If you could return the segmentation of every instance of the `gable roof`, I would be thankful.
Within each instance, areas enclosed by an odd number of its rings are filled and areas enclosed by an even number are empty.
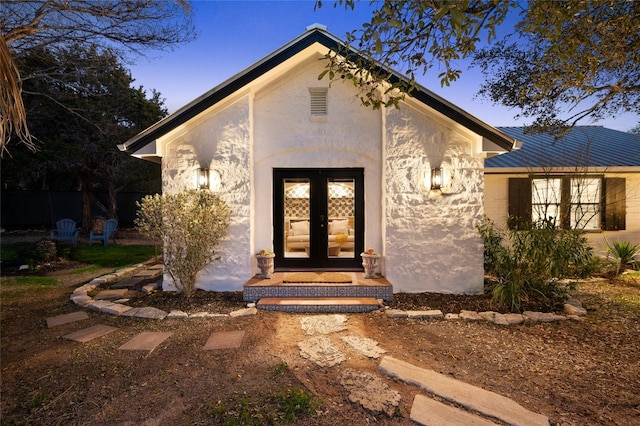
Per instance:
[[[517,150],[490,158],[485,160],[485,168],[497,168],[570,167],[640,167],[640,136],[599,126],[577,126],[570,129],[569,133],[555,142],[553,135],[545,134],[525,134],[525,127],[499,127],[503,132],[523,142],[523,146]]]
[[[303,34],[259,61],[204,94],[180,109],[156,123],[124,143],[117,146],[120,150],[133,154],[162,136],[234,93],[261,76],[315,43],[319,43],[329,49],[336,50],[345,48],[345,43],[327,31],[325,26],[313,25]],[[411,96],[426,105],[432,108],[505,150],[510,151],[515,145],[515,140],[508,135],[482,121],[423,87],[417,85]],[[399,79],[405,78],[394,72],[392,78]],[[359,54],[351,49],[350,53],[357,55]]]

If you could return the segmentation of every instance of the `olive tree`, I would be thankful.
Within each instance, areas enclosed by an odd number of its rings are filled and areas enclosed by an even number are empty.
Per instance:
[[[195,289],[196,274],[213,261],[219,259],[216,249],[227,233],[230,217],[230,209],[220,197],[208,191],[192,190],[175,194],[147,196],[138,203],[139,209],[135,223],[138,230],[143,234],[153,239],[160,239],[164,245],[164,266],[171,277],[177,290],[189,298]]]

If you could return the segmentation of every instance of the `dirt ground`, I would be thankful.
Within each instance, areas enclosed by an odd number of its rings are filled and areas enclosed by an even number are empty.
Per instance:
[[[286,389],[299,388],[315,395],[320,405],[313,414],[299,416],[294,424],[315,425],[355,424],[409,425],[410,408],[417,389],[388,379],[389,385],[403,396],[396,416],[370,412],[350,402],[339,378],[347,367],[375,373],[379,360],[369,359],[341,346],[348,360],[333,368],[318,367],[300,356],[297,343],[306,338],[299,325],[302,315],[260,311],[256,316],[238,318],[154,320],[113,316],[89,312],[90,319],[47,329],[45,318],[80,310],[69,302],[69,295],[77,285],[108,271],[94,271],[76,276],[60,269],[50,272],[59,278],[58,287],[33,294],[12,294],[13,288],[2,285],[1,329],[2,425],[201,425],[224,424],[242,408],[257,420],[262,414],[258,408],[271,396]],[[348,315],[346,333],[374,339],[392,356],[512,398],[531,411],[546,414],[555,425],[625,425],[640,424],[640,317],[637,302],[640,291],[640,278],[621,281],[580,284],[574,294],[588,309],[587,320],[547,324],[529,324],[505,327],[483,322],[432,320],[390,319],[380,312]],[[483,310],[489,304],[485,297],[397,294],[393,307],[403,309],[428,308],[457,313],[462,309]],[[240,293],[198,293],[185,309],[227,313],[245,306]],[[120,351],[116,349],[140,331],[168,331],[174,334],[151,352]],[[246,331],[241,348],[212,351],[201,350],[212,331]],[[59,337],[97,323],[117,327],[117,331],[87,343],[72,342]],[[166,309],[172,301],[156,294],[154,304]],[[266,419],[251,424],[272,424]]]

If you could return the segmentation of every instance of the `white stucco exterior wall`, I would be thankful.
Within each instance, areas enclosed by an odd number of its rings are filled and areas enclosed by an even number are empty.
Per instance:
[[[241,290],[244,283],[257,271],[254,254],[259,248],[273,248],[273,168],[364,168],[365,206],[364,247],[372,247],[383,254],[383,272],[397,292],[477,293],[483,291],[483,264],[482,243],[475,226],[483,216],[483,161],[480,157],[481,138],[418,102],[403,103],[400,110],[392,108],[375,111],[361,106],[356,90],[350,82],[335,82],[328,89],[328,116],[320,119],[310,117],[310,88],[328,87],[328,81],[316,78],[325,67],[319,60],[323,52],[303,55],[304,60],[271,71],[229,99],[214,106],[156,141],[158,152],[163,158],[163,191],[167,193],[193,188],[196,169],[208,166],[214,179],[220,177],[220,186],[210,188],[219,193],[232,209],[232,222],[228,237],[220,247],[221,260],[213,263],[199,274],[196,287],[214,291]],[[432,167],[442,167],[454,176],[453,185],[442,191],[430,191],[424,184],[424,177]],[[165,289],[171,289],[171,280],[165,275]]]
[[[328,113],[326,118],[311,118],[310,113],[310,101],[309,88],[329,87],[326,80],[318,81],[318,76],[324,68],[317,56],[297,67],[276,82],[256,92],[254,103],[254,135],[253,156],[255,207],[254,211],[255,249],[273,246],[272,204],[273,168],[364,168],[365,190],[365,246],[382,247],[381,167],[382,161],[381,125],[381,113],[360,106],[355,90],[350,83],[335,83],[328,90]]]
[[[474,141],[467,136],[407,106],[403,106],[400,110],[388,109],[386,118],[385,199],[385,276],[393,284],[395,292],[479,293],[483,291],[483,246],[476,227],[483,214],[483,160],[472,156]],[[442,167],[446,173],[453,173],[452,187],[448,190],[430,191],[424,184],[424,176],[433,167]]]
[[[163,158],[162,167],[163,192],[168,194],[195,188],[194,175],[200,167],[209,167],[212,180],[210,190],[218,193],[231,209],[232,217],[227,238],[221,243],[218,253],[221,259],[212,263],[201,271],[197,278],[196,287],[207,290],[224,291],[239,290],[251,275],[250,255],[251,245],[251,187],[250,152],[251,142],[250,97],[246,95],[214,111],[206,111],[200,116],[168,134],[160,141],[165,154]],[[166,272],[163,281],[163,289],[168,290],[173,289],[173,282]]]

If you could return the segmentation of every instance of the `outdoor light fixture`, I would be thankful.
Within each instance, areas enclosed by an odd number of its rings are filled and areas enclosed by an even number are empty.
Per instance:
[[[442,168],[437,167],[431,169],[431,185],[430,185],[432,190],[436,190],[441,189],[441,188],[443,184],[443,177]]]
[[[207,168],[202,168],[198,169],[197,181],[197,185],[199,189],[209,189],[209,169]]]

